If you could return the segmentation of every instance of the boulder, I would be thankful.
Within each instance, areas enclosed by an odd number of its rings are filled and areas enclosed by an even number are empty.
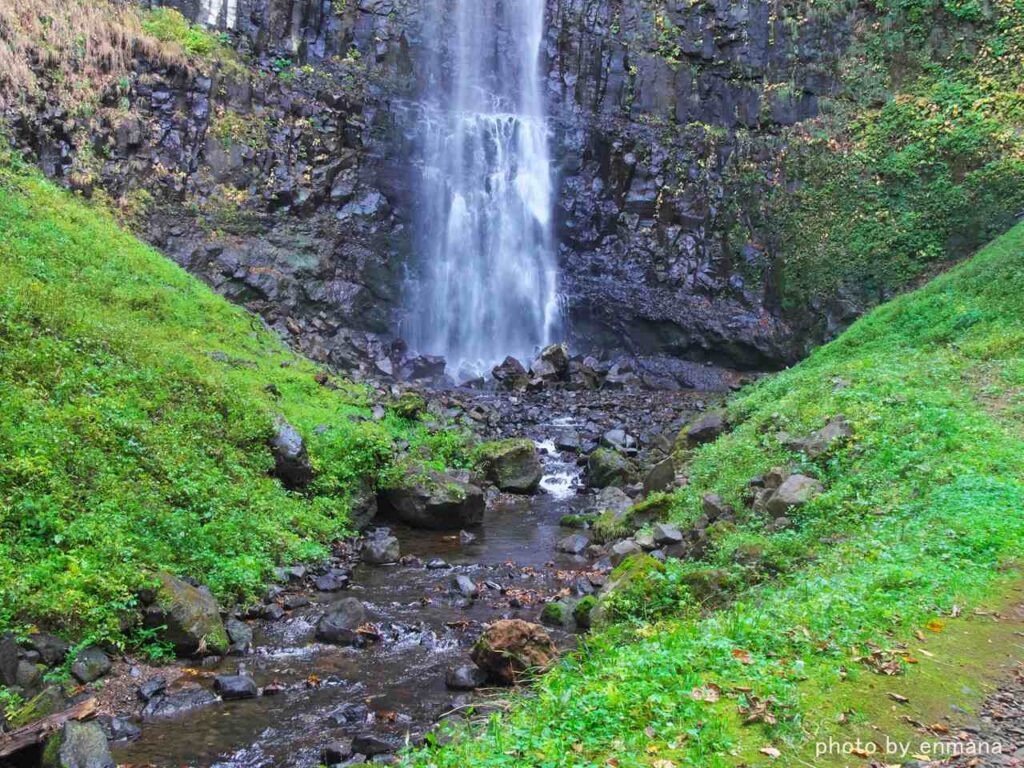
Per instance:
[[[506,492],[529,494],[537,490],[543,476],[543,466],[536,447],[532,441],[525,439],[512,439],[483,444],[478,449],[478,463],[481,470],[488,480],[501,490]]]
[[[573,623],[573,616],[572,605],[562,600],[558,600],[545,604],[540,617],[542,623],[553,627],[569,629]]]
[[[713,411],[704,414],[682,430],[677,441],[677,446],[691,449],[699,445],[711,442],[717,439],[728,427],[724,411]]]
[[[363,733],[354,737],[352,744],[353,753],[361,754],[370,757],[388,754],[397,751],[401,746],[400,741],[394,737],[369,733]]]
[[[621,428],[616,428],[607,431],[600,437],[600,444],[604,447],[613,449],[621,453],[626,453],[635,454],[637,449],[637,439]]]
[[[467,598],[476,598],[479,594],[479,586],[469,577],[460,573],[454,577],[451,582],[451,587],[454,592],[458,593]]]
[[[542,626],[517,619],[507,619],[495,622],[487,628],[472,649],[471,658],[487,675],[489,679],[501,684],[510,685],[534,674],[546,671],[551,667],[557,657],[557,648]]]
[[[795,508],[801,507],[825,490],[820,481],[801,474],[794,474],[789,476],[765,502],[764,507],[772,515],[778,517],[783,516]]]
[[[672,458],[668,458],[653,466],[647,473],[643,481],[643,492],[645,496],[649,495],[653,493],[667,491],[672,487],[675,481],[675,466]]]
[[[410,469],[397,486],[383,490],[381,497],[381,511],[414,527],[435,530],[457,530],[478,525],[482,522],[485,508],[484,494],[481,489],[452,475],[432,470],[420,470]]]
[[[642,548],[636,541],[629,539],[625,539],[614,544],[611,548],[609,554],[609,558],[613,566],[617,565],[628,557],[642,552]]]
[[[151,720],[178,716],[216,703],[218,700],[215,694],[205,688],[195,687],[169,694],[159,694],[153,697],[142,710],[142,720]]]
[[[590,539],[586,536],[582,534],[573,534],[563,538],[557,543],[556,548],[558,551],[569,554],[578,555],[582,554],[590,543]]]
[[[554,372],[554,376],[559,379],[566,379],[569,373],[570,361],[568,349],[564,343],[548,345],[541,352],[537,360],[534,364],[533,368],[536,376],[536,366],[541,363]]]
[[[487,682],[487,674],[480,668],[473,665],[466,664],[450,668],[446,675],[445,683],[448,688],[454,690],[473,690],[482,686]]]
[[[84,722],[70,721],[48,739],[44,748],[41,764],[44,768],[115,768],[116,764],[109,751],[107,739],[100,724],[95,721]]]
[[[46,668],[41,665],[35,664],[25,660],[19,661],[16,679],[18,687],[22,688],[25,692],[37,690],[43,681],[43,674]]]
[[[787,449],[804,454],[808,459],[815,459],[829,452],[835,445],[840,444],[852,436],[852,427],[846,419],[840,415],[829,420],[823,428],[804,438],[794,438],[784,433],[778,436],[779,442]]]
[[[501,364],[492,369],[492,375],[495,380],[502,389],[511,390],[521,390],[525,389],[529,381],[529,377],[525,368],[516,358],[508,356]]]
[[[722,518],[729,518],[734,515],[734,511],[733,507],[725,502],[719,494],[705,494],[702,498],[702,511],[709,521],[713,521]]]
[[[216,600],[204,589],[197,588],[166,572],[158,572],[155,576],[158,583],[153,604],[148,607],[144,616],[145,625],[153,630],[164,626],[161,637],[172,644],[177,654],[184,656],[199,654],[223,655],[229,648],[230,642],[219,612]]]
[[[251,676],[243,674],[235,675],[218,675],[214,681],[214,689],[224,701],[247,699],[257,697],[259,693],[255,680]]]
[[[615,609],[614,605],[616,596],[632,591],[643,593],[648,589],[651,579],[657,574],[663,572],[664,566],[652,556],[641,552],[636,552],[624,558],[612,572],[599,593],[589,615],[592,626],[599,626],[609,623],[614,617]]]
[[[324,747],[321,751],[320,759],[322,764],[329,766],[340,764],[352,757],[354,752],[351,738],[334,741]]]
[[[667,546],[681,543],[684,537],[681,531],[677,526],[666,523],[661,523],[654,526],[652,532],[654,542],[660,546]]]
[[[141,737],[141,728],[126,717],[120,716],[100,715],[97,719],[108,741],[120,742],[134,741]]]
[[[70,649],[70,645],[60,638],[50,634],[39,633],[28,636],[28,647],[37,652],[42,662],[48,666],[55,666],[62,663]]]
[[[637,475],[637,469],[634,463],[620,453],[607,448],[598,448],[588,457],[587,464],[588,483],[593,487],[602,488],[613,486],[620,487],[635,482]]]
[[[228,634],[230,645],[229,652],[240,655],[247,653],[252,650],[253,644],[253,632],[251,627],[244,622],[236,618],[230,618],[225,621],[225,628]]]
[[[364,541],[361,551],[361,558],[364,562],[375,565],[380,565],[398,562],[400,555],[400,545],[397,538],[389,534],[372,536]]]
[[[360,641],[356,630],[366,622],[367,618],[364,606],[358,599],[349,597],[341,600],[332,607],[318,622],[316,628],[316,637],[319,641],[340,645],[355,645]]]
[[[275,431],[270,441],[270,445],[275,461],[274,474],[287,489],[300,490],[309,485],[313,478],[313,473],[305,443],[299,432],[280,416],[279,416],[275,422]]]
[[[75,658],[71,666],[71,673],[81,684],[88,684],[107,674],[112,667],[110,659],[103,650],[95,646],[89,646],[80,651]]]

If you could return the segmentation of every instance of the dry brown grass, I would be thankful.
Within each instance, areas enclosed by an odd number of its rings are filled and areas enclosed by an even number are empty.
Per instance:
[[[141,55],[170,64],[187,65],[187,58],[179,45],[160,42],[143,31],[139,11],[135,6],[102,0],[0,0],[0,108],[39,94],[42,89],[59,89],[64,96],[99,91],[109,80],[123,76],[129,69],[134,56]]]

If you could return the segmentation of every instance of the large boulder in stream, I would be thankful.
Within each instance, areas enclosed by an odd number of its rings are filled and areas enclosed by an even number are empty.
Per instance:
[[[356,598],[349,597],[341,600],[337,603],[318,621],[316,629],[316,637],[319,641],[340,645],[358,645],[359,639],[358,628],[366,622],[367,618],[365,609],[362,603]]]
[[[505,492],[526,494],[533,493],[539,485],[543,476],[543,466],[536,447],[532,441],[527,439],[509,439],[482,444],[477,450],[478,463],[481,470],[490,482]]]
[[[503,362],[492,369],[492,376],[501,388],[508,390],[524,390],[530,380],[526,370],[520,361],[508,355]]]
[[[435,530],[456,530],[479,525],[483,519],[485,508],[484,494],[480,488],[459,477],[439,471],[411,468],[396,486],[386,489],[380,494],[380,511],[414,527]]]
[[[489,626],[475,644],[471,652],[471,658],[494,682],[510,686],[525,678],[547,671],[557,658],[557,648],[546,631],[542,626],[517,619],[508,619],[495,622]]]
[[[229,648],[230,642],[215,599],[208,591],[196,587],[166,572],[158,572],[155,576],[157,584],[153,598],[144,615],[144,623],[148,628],[157,629],[163,627],[161,638],[171,643],[178,654],[184,656],[199,654],[223,655]]]
[[[636,466],[630,459],[614,450],[607,448],[598,448],[587,459],[587,474],[589,484],[595,488],[603,488],[611,486],[621,487],[636,481],[638,476],[638,470]]]

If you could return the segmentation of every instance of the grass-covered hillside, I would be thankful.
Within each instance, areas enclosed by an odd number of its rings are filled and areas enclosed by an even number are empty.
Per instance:
[[[738,509],[738,522],[709,529],[712,545],[702,562],[672,561],[615,602],[621,622],[590,637],[581,652],[539,683],[535,693],[470,737],[413,758],[416,764],[442,766],[629,766],[820,765],[808,743],[832,733],[839,739],[884,713],[895,722],[906,712],[884,692],[902,690],[911,700],[955,695],[956,649],[943,658],[938,649],[981,601],[1006,602],[1024,543],[1024,225],[1019,225],[957,269],[875,311],[802,363],[741,393],[728,407],[733,431],[693,452],[689,486],[673,497],[670,518],[686,526],[699,515],[703,493],[717,492]],[[793,528],[767,533],[767,519],[745,504],[748,480],[781,464],[820,478],[826,490],[793,516]],[[846,417],[854,433],[847,443],[814,461],[782,448],[778,434],[807,435],[838,414]],[[932,655],[942,661],[937,689],[926,690],[922,668]],[[966,653],[984,656],[985,640]],[[841,764],[864,765],[867,761],[853,756]]]
[[[327,543],[346,530],[349,497],[390,466],[398,437],[443,457],[446,449],[460,450],[457,437],[428,435],[424,427],[391,414],[381,422],[369,421],[368,393],[335,379],[292,353],[254,317],[228,303],[148,247],[118,228],[109,216],[85,205],[7,158],[0,167],[0,628],[24,629],[30,622],[81,639],[131,640],[134,595],[150,568],[160,567],[201,580],[225,601],[252,596],[276,564],[321,556]],[[288,493],[270,474],[274,462],[267,441],[281,415],[305,437],[317,478],[305,494]]]

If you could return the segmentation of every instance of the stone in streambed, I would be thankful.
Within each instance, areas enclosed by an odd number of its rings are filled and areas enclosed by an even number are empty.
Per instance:
[[[457,530],[478,525],[482,522],[485,508],[484,494],[480,488],[453,475],[436,471],[410,468],[396,486],[386,489],[381,493],[380,504],[381,511],[414,527],[435,530]]]
[[[48,666],[54,666],[62,663],[70,649],[70,645],[60,638],[53,635],[42,633],[38,633],[28,636],[28,646],[39,654],[41,661]]]
[[[397,751],[401,745],[399,741],[393,737],[369,733],[362,733],[353,738],[352,747],[353,752],[370,757],[387,754]]]
[[[168,694],[160,694],[152,698],[142,710],[143,721],[178,716],[216,703],[218,699],[211,691],[200,687],[196,687]]]
[[[380,565],[394,563],[400,559],[400,545],[398,539],[388,533],[379,533],[370,537],[364,541],[361,552],[361,558],[364,562],[375,565]]]
[[[344,598],[333,606],[317,623],[316,632],[316,638],[323,642],[341,645],[355,645],[360,641],[356,630],[366,622],[366,613],[363,605],[357,598]]]
[[[218,675],[214,681],[214,690],[226,701],[253,698],[258,697],[258,688],[254,679],[250,675],[240,674],[236,675]]]
[[[454,591],[468,598],[476,598],[479,593],[479,587],[474,581],[467,576],[463,575],[457,575],[452,579],[451,586]]]
[[[492,369],[492,376],[502,389],[509,390],[521,390],[525,389],[529,381],[529,377],[524,367],[520,361],[513,357],[509,356],[499,365]]]
[[[488,480],[504,492],[528,494],[537,490],[543,476],[543,467],[536,447],[533,442],[527,439],[510,439],[483,444],[477,449],[478,465]]]
[[[467,664],[450,668],[447,673],[445,683],[448,688],[454,690],[473,690],[482,686],[487,682],[487,674],[480,668],[474,665]]]
[[[331,766],[339,764],[353,756],[354,752],[351,738],[332,742],[326,746],[321,751],[321,761],[324,765]]]
[[[488,674],[489,679],[501,684],[510,685],[530,675],[547,671],[557,658],[557,648],[542,626],[517,619],[498,620],[488,627],[473,647],[471,657],[476,664]]]
[[[69,721],[46,741],[40,765],[44,768],[115,768],[116,764],[112,757],[108,747],[107,738],[98,722],[94,721],[87,722]]]
[[[141,737],[142,730],[134,723],[126,717],[120,716],[100,715],[97,719],[108,741],[117,742],[134,741]]]
[[[586,536],[582,534],[573,534],[562,539],[557,543],[556,548],[558,551],[569,554],[578,555],[582,554],[590,543],[590,539]]]

